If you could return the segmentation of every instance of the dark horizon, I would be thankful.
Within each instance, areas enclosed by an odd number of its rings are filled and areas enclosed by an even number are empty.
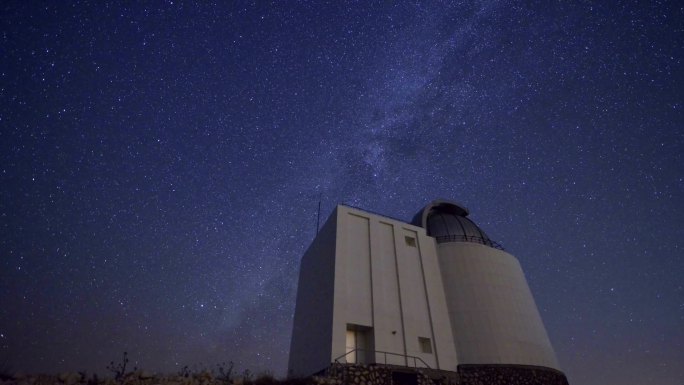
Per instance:
[[[339,202],[407,221],[428,202],[441,197],[463,203],[483,230],[520,260],[563,371],[572,385],[680,385],[684,374],[684,263],[682,257],[684,222],[683,9],[676,3],[506,3],[335,2],[326,4],[267,2],[214,5],[168,1],[151,4],[22,2],[12,1],[1,4],[0,121],[0,364],[22,372],[105,371],[125,351],[144,370],[174,373],[186,365],[234,362],[236,369],[285,375],[300,258],[314,236],[321,196],[320,224]]]

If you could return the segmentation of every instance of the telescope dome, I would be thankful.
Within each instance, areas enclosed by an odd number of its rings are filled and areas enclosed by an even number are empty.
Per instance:
[[[499,249],[501,249],[500,245],[489,238],[484,231],[471,220],[467,218],[469,211],[466,207],[455,202],[444,200],[436,200],[427,205],[416,214],[412,220],[412,224],[425,228],[427,235],[434,237],[438,243],[455,242],[470,242],[482,244]]]

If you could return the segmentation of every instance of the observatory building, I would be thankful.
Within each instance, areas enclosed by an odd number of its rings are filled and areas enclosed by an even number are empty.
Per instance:
[[[306,376],[323,372],[334,366],[382,367],[393,372],[426,372],[455,373],[456,383],[467,384],[471,374],[488,384],[487,378],[504,379],[495,383],[516,384],[505,379],[509,375],[531,384],[566,384],[523,272],[517,258],[505,251],[468,217],[469,210],[452,201],[436,200],[427,205],[408,223],[344,205],[338,205],[321,229],[302,258],[300,271],[289,363],[290,376]]]

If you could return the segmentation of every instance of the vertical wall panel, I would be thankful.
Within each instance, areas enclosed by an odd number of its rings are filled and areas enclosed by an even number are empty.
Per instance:
[[[405,354],[403,326],[399,293],[399,285],[396,266],[396,258],[393,225],[375,220],[371,224],[371,249],[374,314],[375,350]],[[405,357],[393,355],[376,354],[376,362],[400,365],[406,365]]]
[[[432,339],[432,333],[427,302],[427,295],[425,289],[418,245],[414,246],[407,244],[406,237],[410,237],[417,241],[417,236],[416,232],[403,229],[399,229],[397,243],[396,241],[401,291],[401,299],[403,307],[403,316],[405,329],[406,345],[407,354],[411,356],[420,356],[429,366],[435,366],[434,356],[421,353],[418,337],[424,337]]]
[[[369,219],[352,214],[349,214],[347,224],[347,250],[348,254],[345,261],[346,269],[346,275],[345,279],[348,316],[348,322],[353,324],[371,327],[373,326],[373,314],[371,270],[370,249],[370,242]]]
[[[446,305],[446,300],[436,250],[436,246],[434,239],[421,232],[418,241],[427,293],[433,336],[433,346],[435,350],[435,358],[437,366],[441,369],[456,371],[458,362],[448,312]]]
[[[335,210],[307,250],[302,259],[299,278],[290,352],[288,373],[297,376],[304,376],[321,370],[327,367],[331,360],[334,314],[334,285],[335,261],[337,226],[337,210]]]

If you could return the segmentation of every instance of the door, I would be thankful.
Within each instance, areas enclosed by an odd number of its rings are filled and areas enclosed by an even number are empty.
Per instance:
[[[347,355],[345,357],[347,363],[357,363],[357,337],[356,334],[358,333],[353,330],[346,330],[346,351]]]

